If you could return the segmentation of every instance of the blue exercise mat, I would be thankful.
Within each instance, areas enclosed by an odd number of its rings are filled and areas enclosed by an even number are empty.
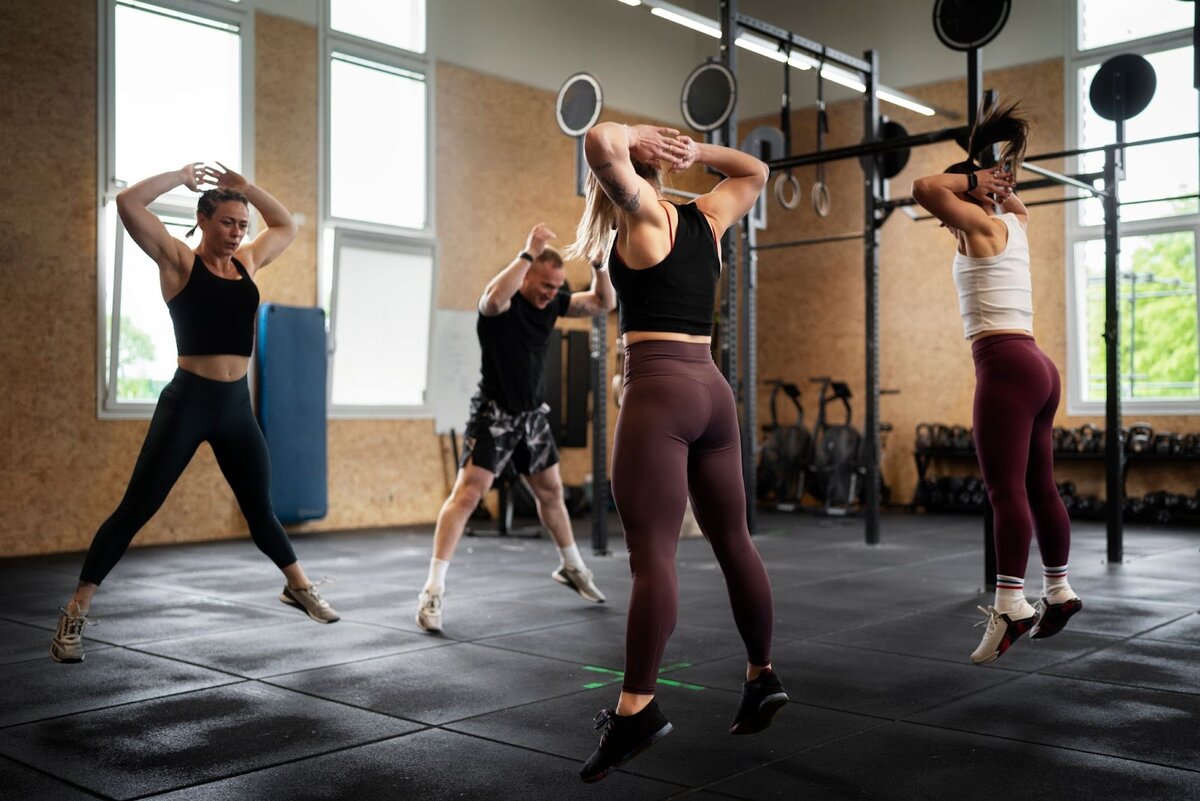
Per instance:
[[[272,467],[271,496],[276,514],[282,522],[291,523],[322,518],[328,511],[326,414],[327,358],[325,317],[323,309],[284,306],[270,303],[262,305],[258,314],[256,361],[257,415],[267,443]]]

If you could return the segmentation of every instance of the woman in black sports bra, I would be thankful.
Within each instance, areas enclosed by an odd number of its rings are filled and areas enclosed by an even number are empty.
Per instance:
[[[273,511],[269,493],[270,467],[266,444],[251,407],[246,376],[254,339],[254,319],[260,296],[252,276],[281,254],[297,233],[289,211],[272,196],[232,170],[212,168],[197,162],[144,180],[122,191],[117,198],[118,213],[131,238],[158,264],[161,289],[172,318],[178,349],[178,371],[162,392],[123,500],[99,529],[87,554],[74,597],[62,613],[50,653],[59,662],[83,661],[82,635],[92,595],[125,551],[135,534],[156,512],[201,443],[208,441],[247,521],[255,544],[283,571],[287,581],[279,600],[303,610],[314,620],[327,624],[340,618],[318,594],[297,561],[288,538]],[[203,237],[195,250],[172,236],[148,206],[155,198],[181,185],[198,192],[205,185],[213,186],[200,196],[196,220]],[[248,243],[244,243],[251,203],[260,213],[267,228]]]
[[[589,166],[586,208],[569,255],[596,262],[607,258],[620,309],[620,331],[626,343],[624,391],[613,447],[612,489],[625,534],[633,580],[627,624],[624,680],[617,707],[599,713],[597,728],[605,728],[598,748],[579,773],[585,782],[597,781],[665,736],[672,728],[654,700],[658,669],[676,620],[677,594],[674,560],[681,520],[690,494],[698,521],[720,564],[748,659],[742,698],[729,733],[751,734],[766,728],[788,699],[771,666],[772,600],[770,583],[762,561],[749,536],[736,406],[731,388],[713,362],[710,351],[715,292],[721,269],[719,237],[749,211],[763,188],[769,171],[763,162],[737,150],[695,142],[671,129],[602,123],[586,133],[585,152]],[[727,176],[715,189],[685,205],[670,204],[660,197],[662,168],[679,170],[701,162]]]

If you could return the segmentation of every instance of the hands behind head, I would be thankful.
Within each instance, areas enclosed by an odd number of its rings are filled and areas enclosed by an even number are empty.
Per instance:
[[[1015,187],[1015,176],[1011,173],[1005,171],[997,164],[995,167],[983,169],[975,172],[977,183],[976,188],[968,193],[981,201],[1002,203],[1012,195]]]
[[[545,223],[539,223],[533,227],[527,238],[526,245],[524,250],[528,253],[535,259],[543,252],[549,241],[558,237]]]
[[[205,168],[203,162],[193,162],[184,165],[179,172],[184,186],[194,192],[201,192],[200,186],[205,182]]]
[[[205,182],[219,188],[226,188],[240,191],[245,189],[249,182],[241,175],[217,161],[219,170],[206,165],[204,169],[205,175]]]
[[[199,192],[203,191],[202,187],[209,186],[220,188],[226,188],[240,191],[244,190],[249,183],[246,178],[217,161],[218,169],[207,165],[203,162],[194,162],[184,165],[180,172],[185,187],[194,192]]]
[[[685,169],[693,163],[698,152],[696,143],[686,136],[681,136],[676,129],[645,125],[626,126],[630,155],[639,161],[648,164],[661,163],[671,172]]]

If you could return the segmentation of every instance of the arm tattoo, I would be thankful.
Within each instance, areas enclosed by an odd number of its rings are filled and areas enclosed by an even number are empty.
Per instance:
[[[611,175],[612,171],[612,165],[610,161],[593,168],[597,178],[615,204],[626,211],[632,213],[637,212],[640,207],[640,186],[636,192],[631,193],[615,178]]]

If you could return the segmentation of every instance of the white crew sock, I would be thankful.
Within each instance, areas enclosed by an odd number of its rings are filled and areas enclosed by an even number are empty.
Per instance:
[[[440,560],[435,557],[430,560],[430,567],[428,577],[423,590],[432,594],[443,594],[445,589],[445,579],[448,568],[451,563],[447,560]]]
[[[1029,606],[1025,598],[1023,586],[1024,582],[1022,578],[997,574],[994,607],[1000,614],[1006,614],[1020,612]]]
[[[1077,597],[1071,588],[1067,580],[1068,565],[1060,566],[1043,566],[1043,594],[1050,603],[1062,603]]]
[[[560,558],[562,565],[576,569],[584,569],[585,565],[582,558],[576,543],[573,542],[571,545],[558,548]]]

